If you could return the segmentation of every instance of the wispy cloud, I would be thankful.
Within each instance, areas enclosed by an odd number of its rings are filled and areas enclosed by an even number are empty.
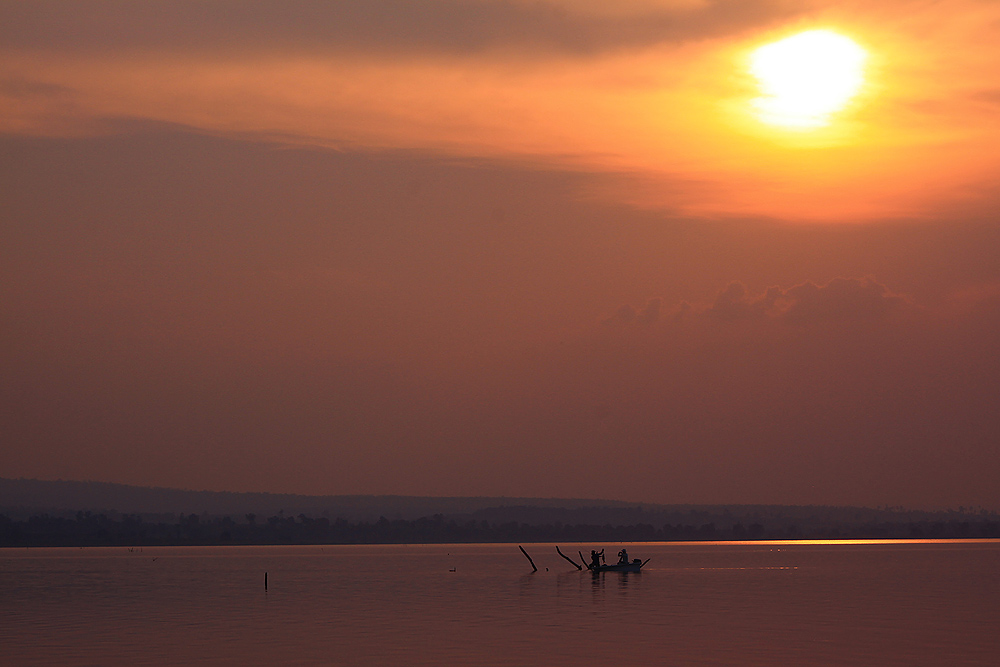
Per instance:
[[[896,312],[916,307],[912,298],[905,295],[894,293],[885,285],[870,277],[860,278],[836,278],[824,284],[807,281],[787,288],[773,286],[758,294],[751,293],[743,282],[733,281],[719,292],[711,304],[696,305],[683,301],[672,309],[674,324],[682,319],[694,317],[707,321],[730,322],[753,320],[766,320],[797,325],[880,320]],[[621,306],[607,322],[627,324],[632,323],[651,324],[659,320],[662,299],[655,298],[639,311],[627,303]]]
[[[967,0],[944,5],[904,0],[886,3],[762,0],[633,1],[622,4],[571,1],[411,0],[278,3],[274,0],[26,1],[0,0],[0,80],[19,83],[0,86],[0,131],[49,135],[89,133],[105,119],[129,118],[179,124],[211,133],[357,150],[416,150],[457,157],[531,161],[537,165],[613,175],[587,193],[646,207],[708,217],[756,215],[786,219],[865,220],[923,214],[931,206],[992,177],[1000,162],[1000,133],[993,118],[992,92],[1000,87],[995,63],[1000,53],[1000,6]],[[748,110],[756,89],[744,62],[752,48],[805,27],[827,26],[851,35],[870,52],[867,84],[854,105],[826,130],[806,134],[763,127]]]
[[[492,0],[341,0],[335,3],[316,0],[152,0],[137,3],[124,0],[94,0],[84,3],[67,0],[41,0],[29,3],[6,0],[0,4],[0,38],[8,49],[40,49],[79,53],[152,52],[327,54],[349,52],[418,55],[465,55],[492,51],[584,55],[625,48],[642,48],[665,42],[689,41],[734,34],[791,17],[807,9],[801,5],[763,0],[715,0],[708,2],[623,2],[611,7],[592,2]]]

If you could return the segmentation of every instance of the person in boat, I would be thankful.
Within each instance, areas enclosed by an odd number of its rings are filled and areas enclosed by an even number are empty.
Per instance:
[[[600,562],[604,555],[604,551],[603,549],[599,552],[592,550],[591,553],[591,560],[592,558],[591,569],[596,568],[600,566]]]
[[[624,547],[618,554],[619,558],[618,564],[621,565],[630,563],[629,562],[627,551]]]

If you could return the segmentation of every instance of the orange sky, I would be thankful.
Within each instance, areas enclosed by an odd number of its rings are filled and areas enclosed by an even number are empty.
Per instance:
[[[509,2],[449,0],[360,1],[0,1],[0,268],[2,425],[14,445],[0,452],[0,476],[83,478],[197,488],[304,492],[593,496],[665,502],[800,502],[1000,507],[994,481],[1000,473],[1000,423],[991,408],[1000,389],[999,226],[1000,7],[994,2],[800,2],[737,0]],[[863,89],[826,127],[805,131],[765,125],[753,115],[749,54],[759,45],[819,27],[850,37],[869,53]]]
[[[312,4],[271,15],[270,3],[207,3],[217,11],[197,13],[197,4],[152,3],[144,9],[113,3],[7,3],[6,45],[0,52],[0,75],[5,81],[2,128],[50,136],[93,132],[103,118],[150,118],[229,136],[253,135],[304,144],[362,149],[413,149],[471,158],[501,158],[586,171],[627,173],[645,186],[601,191],[604,196],[703,215],[748,214],[789,219],[865,220],[890,215],[920,215],[924,206],[967,196],[968,190],[989,181],[997,166],[997,60],[1000,8],[989,2],[790,3],[786,2],[628,2],[609,12],[592,2],[504,3],[481,2],[399,3],[395,15],[349,3],[338,9]],[[809,28],[830,28],[850,37],[870,52],[865,86],[858,98],[824,130],[803,132],[765,126],[751,115],[749,101],[758,93],[747,71],[747,53],[765,43]],[[664,193],[659,185],[679,178],[703,181],[714,186],[702,193]],[[327,37],[311,21],[349,24]]]

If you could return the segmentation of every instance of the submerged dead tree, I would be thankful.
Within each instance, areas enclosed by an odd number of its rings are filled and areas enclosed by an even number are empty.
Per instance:
[[[521,551],[529,561],[533,569],[533,572],[537,572],[537,568],[531,558],[521,545],[518,546]]]
[[[582,570],[583,568],[573,560],[561,552],[559,546],[555,546],[556,550],[559,555],[572,564],[579,570]],[[582,559],[582,554],[581,557]]]

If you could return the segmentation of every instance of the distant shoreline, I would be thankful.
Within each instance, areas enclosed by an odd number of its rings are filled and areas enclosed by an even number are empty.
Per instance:
[[[362,544],[550,542],[567,543],[781,540],[796,539],[893,539],[1000,538],[1000,513],[982,507],[930,511],[891,507],[735,504],[704,505],[690,504],[665,505],[589,499],[478,497],[360,496],[308,496],[289,494],[215,492],[143,487],[99,482],[55,481],[0,478],[0,546],[148,546],[310,544]]]
[[[178,517],[175,521],[146,521],[137,515],[123,515],[119,518],[79,511],[75,518],[39,514],[20,521],[0,514],[0,547],[173,546],[410,544],[486,543],[581,543],[798,540],[803,539],[981,539],[1000,538],[1000,520],[971,520],[886,522],[849,526],[814,526],[806,529],[789,522],[718,525],[713,522],[702,524],[653,524],[614,525],[502,522],[472,519],[462,522],[439,515],[411,520],[381,518],[374,522],[321,518],[272,516],[259,522],[254,515],[241,524],[229,517],[203,518],[193,514]]]

